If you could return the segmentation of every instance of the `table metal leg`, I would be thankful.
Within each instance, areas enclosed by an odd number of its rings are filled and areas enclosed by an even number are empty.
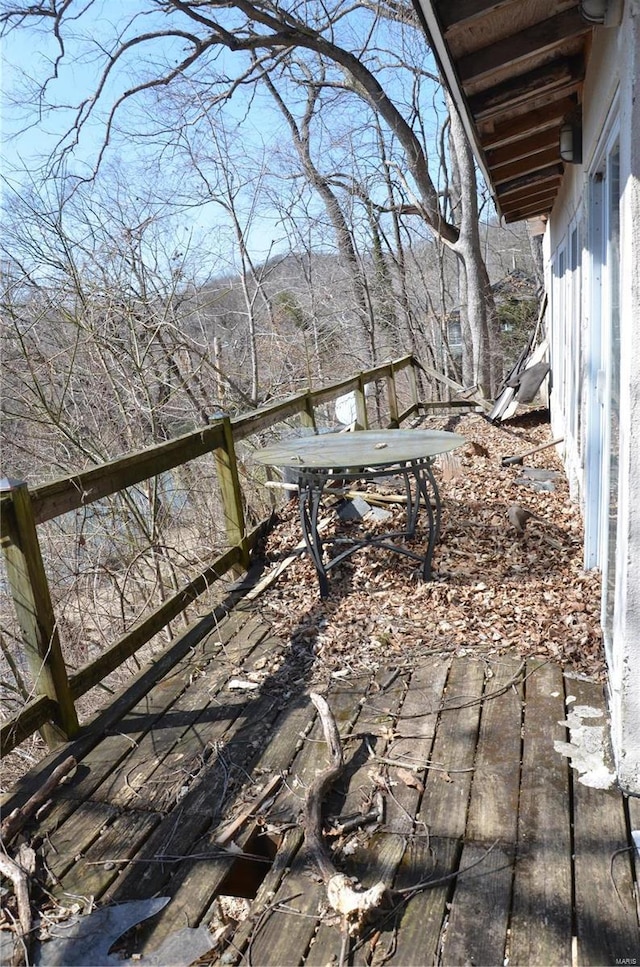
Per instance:
[[[416,484],[417,499],[422,498],[428,518],[428,534],[427,547],[423,562],[423,578],[426,582],[431,580],[431,568],[433,555],[439,530],[439,516],[438,509],[439,499],[435,500],[436,508],[432,507],[430,491],[433,489],[437,495],[437,488],[433,474],[427,471],[427,466],[413,468]]]
[[[323,544],[318,531],[318,516],[324,489],[330,476],[320,473],[301,473],[299,479],[299,508],[302,530],[306,548],[317,571],[321,598],[327,598],[329,593],[328,570],[359,548],[371,544],[421,560],[423,564],[423,580],[430,581],[433,554],[440,535],[441,507],[440,495],[430,462],[416,463],[412,463],[394,471],[404,479],[407,507],[407,517],[406,530],[371,536],[363,539],[346,539],[352,546],[333,557],[325,563]],[[428,532],[427,547],[424,556],[393,542],[393,538],[414,538],[422,502],[424,504],[428,522]],[[375,479],[376,474],[363,472],[357,479]],[[415,487],[410,483],[415,478]]]
[[[323,558],[323,546],[318,531],[318,514],[325,482],[324,478],[307,477],[301,476],[299,483],[299,508],[303,537],[309,554],[317,571],[321,598],[328,598],[328,580]]]

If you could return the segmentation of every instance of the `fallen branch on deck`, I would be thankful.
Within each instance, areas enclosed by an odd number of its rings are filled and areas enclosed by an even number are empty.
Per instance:
[[[322,804],[324,798],[333,784],[340,776],[344,767],[344,760],[341,740],[334,717],[326,700],[317,693],[310,693],[310,697],[319,714],[330,756],[330,765],[314,779],[307,792],[305,799],[303,821],[305,844],[317,866],[326,888],[329,905],[342,916],[343,932],[343,945],[339,963],[344,964],[348,939],[359,935],[366,921],[385,907],[383,922],[394,916],[400,908],[419,892],[446,884],[482,863],[497,845],[498,841],[494,842],[481,857],[463,868],[441,877],[422,881],[404,889],[389,890],[382,880],[367,890],[358,889],[351,878],[337,871],[322,835]]]
[[[31,796],[23,806],[14,810],[4,819],[0,828],[0,842],[5,849],[12,840],[28,821],[46,801],[54,790],[76,767],[77,763],[73,756],[68,756],[51,774],[38,791]]]
[[[30,877],[35,873],[36,855],[32,848],[24,844],[19,849],[17,859],[12,859],[7,852],[8,846],[29,820],[47,800],[53,791],[76,767],[76,759],[71,755],[57,767],[39,790],[31,796],[23,806],[15,809],[4,819],[0,828],[0,873],[12,882],[17,905],[18,919],[15,925],[14,954],[12,960],[13,967],[29,963],[29,954],[32,924],[32,920],[29,891],[30,887]]]
[[[30,962],[29,954],[31,937],[32,919],[29,890],[30,886],[30,878],[35,871],[36,858],[34,849],[23,845],[20,850],[17,861],[0,851],[0,873],[12,882],[17,905],[18,920],[15,924],[14,945],[11,963],[13,967],[20,967]]]
[[[382,906],[389,894],[382,880],[367,890],[361,890],[354,886],[351,878],[337,871],[322,835],[322,802],[325,795],[343,771],[344,761],[341,741],[333,715],[325,699],[317,693],[311,693],[310,698],[319,713],[330,755],[330,764],[310,785],[305,800],[303,825],[305,832],[305,843],[319,870],[327,891],[327,898],[332,908],[342,916],[344,925],[351,936],[357,934],[368,917]]]

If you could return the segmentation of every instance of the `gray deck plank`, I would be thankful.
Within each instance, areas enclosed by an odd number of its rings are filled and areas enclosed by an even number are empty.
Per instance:
[[[469,811],[460,868],[479,864],[456,882],[446,934],[444,938],[442,958],[447,965],[482,964],[503,964],[505,955],[511,905],[511,890],[516,844],[519,788],[522,703],[518,688],[513,685],[500,695],[500,690],[517,674],[520,663],[514,660],[503,659],[492,664],[495,676],[486,683]]]
[[[587,785],[573,769],[573,788],[575,839],[575,898],[578,960],[581,966],[629,963],[640,956],[640,937],[635,904],[632,862],[630,853],[622,797],[617,788],[602,789]],[[604,712],[602,686],[573,679],[569,686],[576,700],[572,707],[590,707]],[[607,718],[603,713],[602,718],[586,718],[587,725],[604,726]]]
[[[484,680],[484,668],[481,663],[473,661],[454,661],[447,681],[432,754],[433,767],[428,773],[425,791],[417,817],[419,834],[420,828],[428,835],[417,836],[410,844],[403,858],[396,883],[397,889],[408,889],[426,881],[448,876],[457,871],[467,815],[469,794],[475,757],[481,698]],[[395,949],[387,962],[402,967],[408,964],[431,964],[436,962],[451,883],[421,889],[407,900],[398,925]]]
[[[518,827],[518,855],[515,869],[514,896],[509,949],[510,962],[535,967],[572,964],[572,855],[568,759],[554,750],[554,741],[564,741],[566,737],[562,723],[565,712],[563,676],[560,667],[530,659],[527,669],[522,775]]]

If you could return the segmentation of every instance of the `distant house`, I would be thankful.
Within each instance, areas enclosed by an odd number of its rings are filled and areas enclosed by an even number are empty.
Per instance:
[[[414,0],[446,82],[459,109],[501,217],[510,222],[525,219],[543,236],[552,376],[551,413],[554,434],[564,437],[563,456],[575,498],[583,508],[585,529],[584,566],[602,569],[602,622],[608,666],[612,735],[620,784],[628,792],[640,795],[640,0]]]

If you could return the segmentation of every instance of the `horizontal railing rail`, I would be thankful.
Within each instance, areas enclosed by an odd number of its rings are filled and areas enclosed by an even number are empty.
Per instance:
[[[306,390],[248,413],[219,419],[203,428],[30,490],[23,482],[6,481],[0,503],[0,534],[8,582],[22,636],[24,651],[34,684],[34,698],[0,726],[0,749],[3,756],[39,729],[50,747],[75,735],[79,728],[75,702],[125,662],[225,574],[249,567],[251,551],[262,533],[262,525],[246,534],[243,499],[235,451],[236,444],[298,415],[305,425],[315,426],[317,409],[353,392],[358,427],[368,428],[366,385],[385,381],[390,426],[397,426],[419,410],[416,373],[420,365],[412,354],[317,389]],[[37,533],[38,526],[210,453],[214,453],[229,546],[227,551],[100,654],[72,673],[66,670]],[[409,383],[409,405],[399,413],[396,376],[406,372]]]

